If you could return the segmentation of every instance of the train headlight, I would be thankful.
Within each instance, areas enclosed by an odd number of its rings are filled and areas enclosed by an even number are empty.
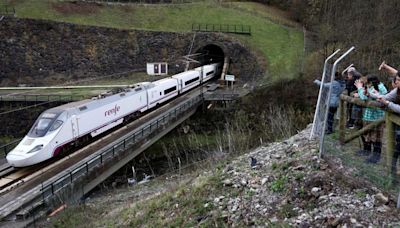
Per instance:
[[[42,149],[43,148],[43,144],[39,145],[38,145],[33,148],[33,149],[26,153],[31,153],[36,152]]]

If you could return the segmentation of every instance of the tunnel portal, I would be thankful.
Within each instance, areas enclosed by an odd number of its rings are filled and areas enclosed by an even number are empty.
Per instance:
[[[201,65],[212,63],[221,62],[221,64],[224,60],[225,54],[222,48],[217,45],[213,44],[209,44],[197,50],[196,53],[200,53],[201,54],[198,60],[199,61],[201,62]]]

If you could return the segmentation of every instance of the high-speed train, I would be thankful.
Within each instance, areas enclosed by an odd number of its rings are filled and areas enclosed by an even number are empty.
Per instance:
[[[118,125],[122,124],[126,120],[134,118],[143,112],[159,105],[203,83],[220,73],[221,67],[219,63],[214,63],[186,71],[167,78],[152,82],[142,82],[125,89],[121,92],[107,96],[100,96],[95,99],[90,99],[69,103],[49,109],[41,113],[28,133],[16,147],[7,154],[6,158],[9,164],[15,167],[23,167],[33,165],[49,159],[72,147],[88,140]]]

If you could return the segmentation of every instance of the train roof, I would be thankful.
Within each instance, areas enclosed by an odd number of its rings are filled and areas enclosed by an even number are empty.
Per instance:
[[[64,104],[53,108],[49,109],[49,111],[53,111],[53,110],[55,111],[66,110],[68,109],[77,107],[88,103],[92,101],[91,99],[84,99],[86,100],[77,101]]]
[[[59,106],[53,108],[48,110],[49,111],[57,112],[64,111],[70,109],[80,108],[78,109],[82,112],[92,110],[105,105],[121,99],[121,97],[127,97],[135,95],[140,92],[147,91],[141,86],[137,86],[130,89],[128,88],[121,92],[113,94],[112,93],[108,93],[100,95],[91,99],[87,99],[79,101],[69,103]]]
[[[199,74],[199,71],[191,70],[183,72],[182,72],[178,74],[172,76],[172,78],[180,78],[188,76],[188,75]]]
[[[166,78],[162,79],[152,82],[152,84],[157,85],[158,85],[165,82],[170,81],[176,81],[176,79],[174,78],[168,77],[170,78]]]

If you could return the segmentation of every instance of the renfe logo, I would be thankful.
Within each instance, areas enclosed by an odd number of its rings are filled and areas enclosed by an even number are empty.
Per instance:
[[[107,116],[116,115],[119,110],[120,110],[120,106],[116,105],[115,106],[115,107],[109,110],[105,111],[105,116]]]

